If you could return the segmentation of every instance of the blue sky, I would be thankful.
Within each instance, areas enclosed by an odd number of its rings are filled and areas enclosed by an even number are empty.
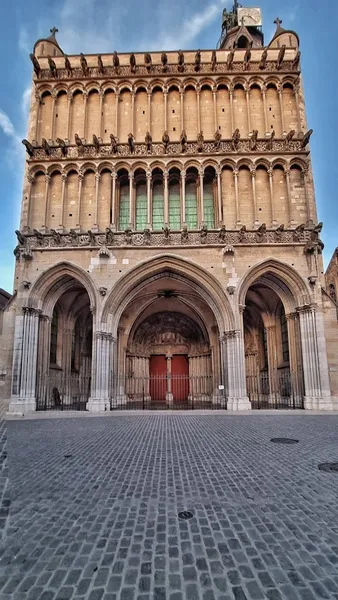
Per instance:
[[[18,226],[25,155],[20,142],[26,134],[31,68],[29,55],[36,40],[49,35],[49,29],[55,25],[59,30],[57,38],[64,51],[69,54],[121,51],[138,51],[172,49],[215,48],[220,32],[222,8],[231,4],[232,0],[215,1],[201,0],[117,0],[16,0],[2,5],[0,25],[0,64],[2,79],[0,90],[0,218],[1,230],[0,253],[0,287],[12,292],[14,264],[13,249],[16,243],[15,230]],[[324,222],[322,237],[325,244],[324,257],[326,266],[338,242],[338,171],[335,146],[338,132],[338,82],[335,74],[337,67],[337,40],[338,2],[333,0],[267,0],[242,1],[242,6],[260,6],[263,11],[263,22],[266,42],[270,41],[275,28],[273,21],[278,16],[283,20],[283,27],[297,31],[301,39],[302,66],[309,127],[314,129],[311,145],[319,219]]]

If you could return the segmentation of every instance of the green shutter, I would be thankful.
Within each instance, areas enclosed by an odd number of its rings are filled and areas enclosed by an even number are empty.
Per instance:
[[[128,227],[129,221],[129,185],[125,185],[120,188],[120,192],[119,215],[119,230],[124,231]]]
[[[214,209],[213,186],[213,182],[209,182],[204,184],[204,191],[203,195],[204,203],[204,222],[209,229],[213,229],[215,226]]]
[[[147,220],[147,195],[146,184],[138,184],[136,188],[136,231],[142,231],[146,228]]]
[[[164,189],[162,184],[155,184],[153,187],[153,191],[152,214],[152,224],[153,230],[162,230],[164,223]]]
[[[180,204],[180,187],[179,183],[169,185],[169,226],[171,230],[179,230],[181,225]]]
[[[196,182],[188,182],[186,185],[186,197],[185,195],[186,203],[186,222],[189,229],[196,229],[198,224],[197,213],[197,189]]]

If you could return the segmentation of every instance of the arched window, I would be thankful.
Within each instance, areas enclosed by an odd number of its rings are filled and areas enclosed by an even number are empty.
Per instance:
[[[142,231],[146,228],[147,220],[147,194],[146,183],[142,181],[136,184],[136,231]]]
[[[180,192],[179,173],[177,172],[172,175],[169,181],[169,225],[170,229],[175,230],[180,229],[181,222],[180,205]]]
[[[57,363],[57,349],[58,327],[58,314],[56,310],[54,309],[52,318],[51,327],[50,350],[50,364],[52,365],[56,365]]]
[[[329,292],[330,296],[335,302],[337,301],[335,285],[332,282],[329,286]]]
[[[242,35],[239,39],[237,45],[238,48],[240,48],[244,49],[249,48],[249,40],[246,36]]]
[[[162,230],[164,223],[164,194],[163,175],[161,170],[156,168],[153,172],[153,183],[152,206],[152,225],[154,230]]]
[[[213,168],[207,167],[204,177],[203,190],[204,212],[204,217],[203,219],[205,224],[209,229],[213,229],[215,226],[215,213],[214,190],[214,184],[215,172]]]
[[[186,203],[186,222],[189,229],[196,229],[198,225],[197,195],[197,172],[195,168],[192,168],[187,170],[186,191],[185,197]]]
[[[282,307],[281,312],[280,320],[281,326],[281,333],[282,349],[282,353],[283,363],[289,363],[289,348],[288,335],[287,322],[285,314],[284,307]]]

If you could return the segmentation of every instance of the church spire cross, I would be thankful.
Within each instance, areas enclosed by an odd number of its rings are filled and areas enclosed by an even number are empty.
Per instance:
[[[54,26],[51,30],[50,28],[50,32],[53,33],[51,34],[55,36],[55,32],[56,34],[59,30],[55,27]]]
[[[277,17],[274,22],[275,25],[276,23],[277,27],[278,29],[281,25],[283,21],[278,17]]]

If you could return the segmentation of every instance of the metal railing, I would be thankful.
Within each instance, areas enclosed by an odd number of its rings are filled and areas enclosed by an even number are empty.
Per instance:
[[[77,373],[65,373],[62,371],[56,371],[45,374],[38,374],[37,389],[37,410],[86,410],[86,405],[90,395],[91,383],[91,377],[82,375]]]
[[[151,375],[147,377],[121,376],[115,376],[111,373],[110,384],[110,410],[118,409],[143,410],[172,409],[176,410],[189,409],[226,409],[226,400],[222,390],[218,389],[213,376],[165,375]]]
[[[246,379],[248,396],[253,409],[300,409],[304,408],[303,396],[302,373],[300,372],[293,376],[289,370],[277,370],[270,378],[267,370],[254,375],[249,375]]]

